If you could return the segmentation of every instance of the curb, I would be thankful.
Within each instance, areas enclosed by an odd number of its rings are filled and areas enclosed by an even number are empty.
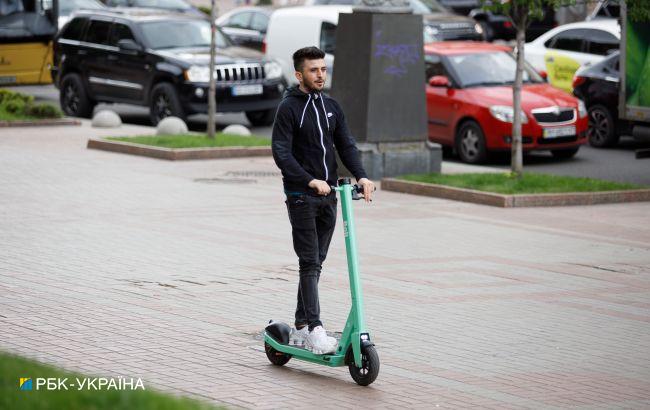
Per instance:
[[[76,126],[81,125],[81,121],[74,119],[65,118],[61,119],[54,119],[32,120],[3,121],[0,121],[0,128],[19,127],[46,126],[63,126],[74,125]]]
[[[127,154],[136,155],[168,160],[180,160],[213,159],[262,156],[272,156],[271,147],[246,147],[190,148],[166,148],[140,144],[105,140],[106,139],[89,139],[87,145],[87,149],[95,149]]]
[[[540,194],[522,194],[510,195],[491,193],[480,191],[434,184],[405,181],[392,178],[384,178],[381,182],[381,189],[389,191],[441,198],[492,206],[508,208],[519,207],[552,206],[569,206],[632,202],[650,201],[650,189],[611,191],[564,193]]]

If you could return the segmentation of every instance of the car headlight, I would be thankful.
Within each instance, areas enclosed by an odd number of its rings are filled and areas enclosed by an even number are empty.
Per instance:
[[[438,35],[440,31],[436,28],[428,25],[425,25],[424,30],[424,42],[426,43],[430,42],[439,41],[440,39]]]
[[[209,66],[192,66],[184,72],[186,80],[191,82],[200,83],[205,83],[209,82]]]
[[[478,23],[476,23],[474,27],[474,28],[476,32],[477,33],[482,35],[483,34],[483,30],[482,26]]]
[[[509,123],[512,123],[514,119],[514,111],[513,107],[509,106],[490,106],[490,112],[492,116],[501,121]],[[522,124],[526,124],[528,121],[526,114],[522,111],[520,114]]]
[[[588,114],[588,112],[585,104],[582,100],[578,99],[578,110],[579,118],[583,118],[587,116]]]
[[[265,78],[268,79],[276,79],[282,77],[283,73],[282,72],[282,68],[277,62],[271,61],[264,64]]]

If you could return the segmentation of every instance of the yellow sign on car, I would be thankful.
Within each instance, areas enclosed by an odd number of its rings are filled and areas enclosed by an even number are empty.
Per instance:
[[[573,91],[572,82],[574,74],[577,71],[581,64],[577,61],[560,53],[550,51],[545,54],[544,59],[549,83],[554,86],[570,93]]]

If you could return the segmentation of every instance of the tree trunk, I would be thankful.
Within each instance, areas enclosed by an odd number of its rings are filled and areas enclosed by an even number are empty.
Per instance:
[[[215,40],[216,32],[216,15],[217,17],[215,0],[211,0],[211,12],[210,16],[211,34],[210,52],[209,73],[208,111],[208,125],[207,130],[208,138],[213,139],[215,138],[216,95],[216,88],[214,75],[215,69],[216,39]]]
[[[516,26],[517,30],[516,35],[516,69],[515,82],[513,88],[513,116],[511,154],[511,172],[519,178],[522,178],[523,168],[522,137],[522,127],[521,114],[522,110],[521,103],[521,94],[523,79],[525,31],[526,30],[528,13],[527,7],[522,7],[517,11],[518,17]]]

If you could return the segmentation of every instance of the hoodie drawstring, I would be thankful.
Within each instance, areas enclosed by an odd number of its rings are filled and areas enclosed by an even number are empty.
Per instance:
[[[319,93],[319,98],[321,101],[322,106],[326,121],[328,130],[329,130],[329,122],[327,112],[325,108],[324,102],[322,97],[322,93]]]
[[[301,128],[303,123],[305,113],[306,109],[308,106],[311,99],[311,94],[309,94],[307,102],[304,107],[303,110],[302,114],[299,128]]]

